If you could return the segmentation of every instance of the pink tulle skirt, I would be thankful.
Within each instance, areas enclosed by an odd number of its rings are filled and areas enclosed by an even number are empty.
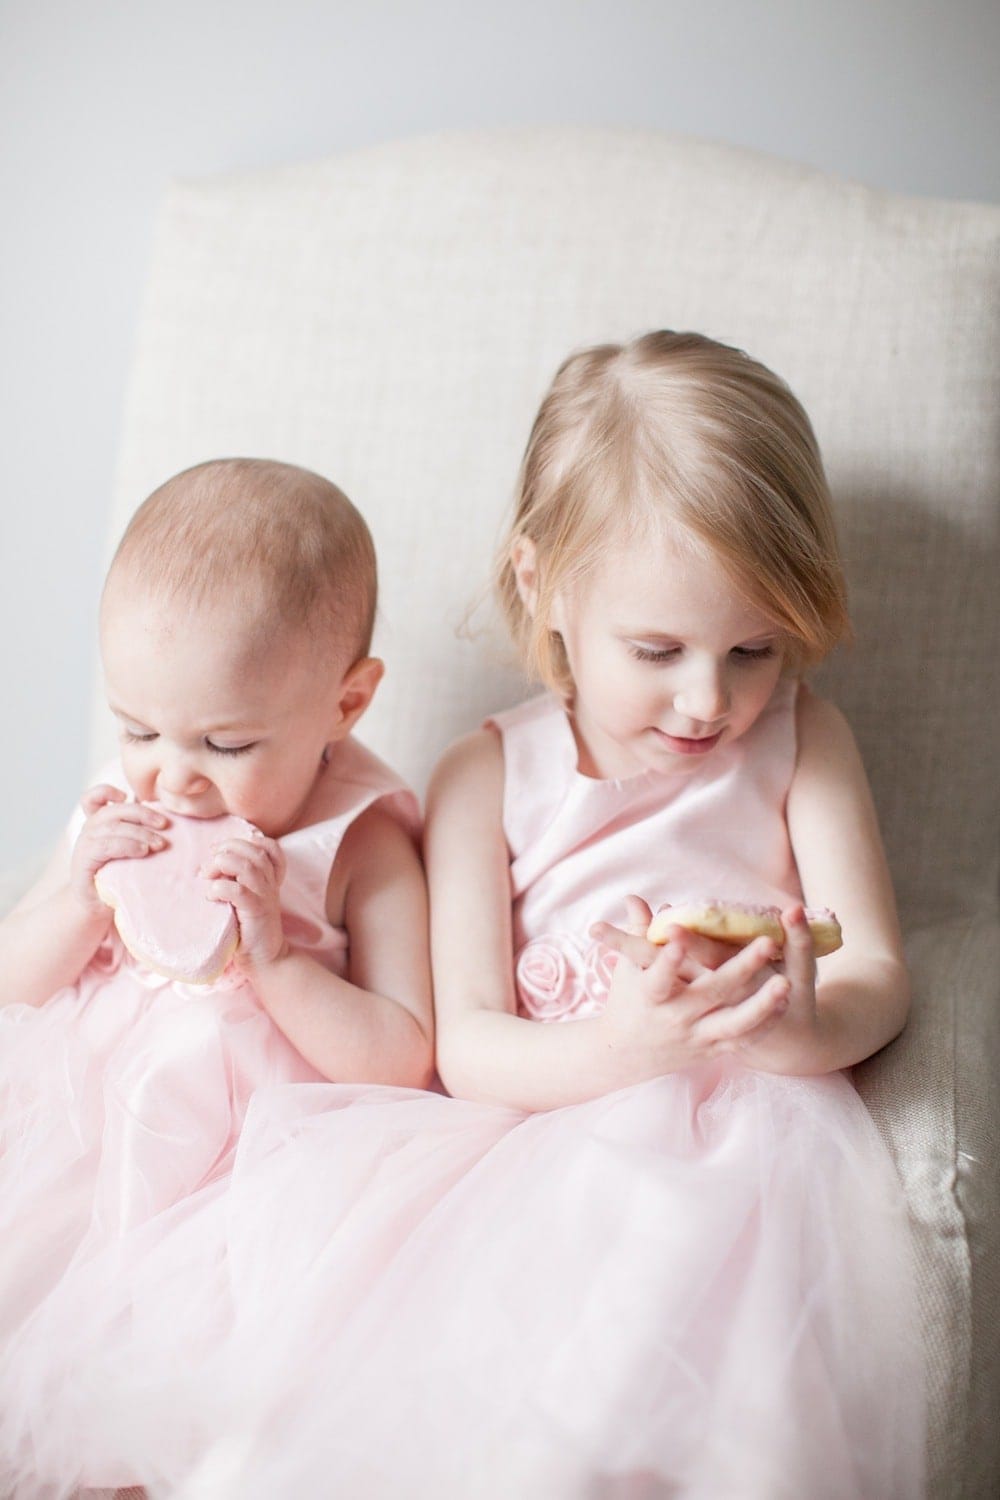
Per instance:
[[[128,1318],[117,1306],[119,1272],[140,1264],[207,1188],[228,1180],[249,1101],[258,1088],[319,1078],[277,1029],[246,985],[225,979],[212,988],[177,985],[123,962],[121,944],[106,943],[79,983],[60,992],[40,1009],[13,1004],[0,1009],[0,1498],[56,1500],[86,1486],[125,1483],[129,1473],[117,1455],[117,1443],[91,1449],[75,1430],[62,1394],[75,1389],[100,1403],[95,1372],[112,1347],[128,1344]],[[101,1359],[91,1360],[82,1340],[84,1325],[101,1328]]]
[[[144,1483],[151,1496],[198,1500],[280,1500],[290,1496],[361,1500],[665,1500],[915,1500],[923,1491],[923,1403],[919,1339],[904,1208],[892,1165],[869,1116],[843,1075],[798,1080],[715,1067],[690,1070],[574,1107],[533,1115],[406,1090],[311,1084],[265,1088],[252,1099],[231,1170],[73,1266],[22,1324],[0,1372],[1,1453],[18,1500],[63,1500],[82,1479]]]

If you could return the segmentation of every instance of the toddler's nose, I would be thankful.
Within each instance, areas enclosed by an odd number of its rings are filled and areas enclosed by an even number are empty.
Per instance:
[[[724,673],[717,668],[704,668],[693,672],[680,686],[674,697],[674,705],[677,712],[698,723],[710,724],[724,717],[730,707],[730,696]]]

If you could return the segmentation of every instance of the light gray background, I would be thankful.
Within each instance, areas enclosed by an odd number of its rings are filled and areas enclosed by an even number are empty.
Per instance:
[[[469,1],[171,0],[170,5],[134,0],[0,0],[0,383],[3,427],[0,445],[0,676],[4,713],[0,871],[31,858],[55,838],[87,776],[86,730],[96,604],[106,552],[105,526],[124,388],[158,198],[167,180],[311,159],[353,147],[440,129],[537,123],[635,124],[751,146],[903,193],[1000,201],[1000,5],[994,0],[505,0],[488,6]]]

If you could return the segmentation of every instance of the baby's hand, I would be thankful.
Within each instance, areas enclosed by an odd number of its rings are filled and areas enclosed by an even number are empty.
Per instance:
[[[233,961],[237,968],[251,971],[284,955],[289,950],[282,928],[279,894],[286,867],[285,855],[277,841],[261,836],[253,839],[234,839],[218,844],[200,872],[209,882],[206,892],[210,899],[230,903],[235,910],[240,929],[240,942]]]
[[[81,799],[81,805],[87,817],[70,857],[70,881],[72,889],[82,905],[93,915],[104,914],[111,923],[112,913],[95,891],[94,877],[104,865],[115,859],[142,857],[163,848],[166,842],[160,831],[169,825],[165,815],[145,804],[127,800],[124,792],[117,787],[102,784],[89,789]]]
[[[663,947],[656,947],[640,935],[648,924],[648,906],[630,897],[628,931],[599,924],[591,932],[620,953],[601,1023],[609,1046],[621,1069],[622,1083],[634,1082],[740,1050],[749,1038],[762,1035],[782,1016],[788,1003],[789,979],[770,968],[776,950],[770,938],[761,938],[720,960],[719,946],[679,929]]]

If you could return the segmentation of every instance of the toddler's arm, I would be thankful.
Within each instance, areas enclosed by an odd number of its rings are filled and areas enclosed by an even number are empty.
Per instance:
[[[213,895],[235,905],[242,937],[234,962],[247,973],[268,1013],[298,1050],[325,1076],[339,1082],[366,1082],[424,1087],[433,1072],[433,1031],[427,935],[426,887],[420,860],[407,834],[377,805],[358,817],[344,837],[331,876],[327,905],[331,921],[346,927],[349,938],[348,978],[341,978],[286,942],[281,931],[278,893],[283,866],[280,847],[272,841],[223,845],[214,858]]]
[[[909,1008],[909,988],[892,886],[867,778],[850,728],[836,707],[803,689],[798,704],[798,758],[787,806],[788,828],[806,899],[829,905],[839,914],[844,934],[844,947],[815,965],[800,905],[782,915],[786,929],[785,968],[791,984],[789,1008],[781,1022],[757,1045],[744,1049],[747,1065],[779,1073],[817,1074],[851,1066],[883,1047],[902,1030]]]
[[[113,914],[96,893],[93,876],[110,859],[141,856],[162,846],[161,830],[166,820],[153,810],[127,800],[121,789],[104,785],[91,788],[81,800],[87,819],[72,849],[64,836],[41,878],[0,923],[0,1005],[15,1003],[41,1005],[59,989],[76,981],[110,928]]]
[[[425,840],[431,899],[431,930],[438,1032],[438,1067],[446,1087],[455,1095],[536,1111],[576,1103],[664,1073],[732,1047],[740,1036],[766,1022],[784,1004],[785,982],[779,979],[760,986],[760,972],[773,954],[770,943],[752,945],[718,971],[705,971],[690,985],[680,973],[685,959],[683,944],[672,943],[658,952],[648,945],[648,968],[620,962],[604,1015],[564,1024],[544,1024],[517,1016],[513,974],[509,856],[502,829],[503,753],[498,735],[484,729],[457,743],[442,759],[429,788]]]

